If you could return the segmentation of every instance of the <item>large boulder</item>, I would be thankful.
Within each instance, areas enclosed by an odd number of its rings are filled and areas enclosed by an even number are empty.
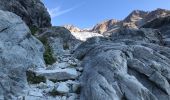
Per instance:
[[[17,96],[22,95],[24,95],[27,85],[26,70],[30,68],[40,68],[45,67],[43,56],[44,49],[42,44],[37,39],[32,36],[29,29],[19,16],[16,15],[10,12],[0,11],[0,81],[0,100],[15,100]]]
[[[154,39],[160,42],[156,32],[153,31],[152,33],[146,31],[145,33],[140,30],[134,30],[126,29],[121,32],[114,35],[111,40],[106,38],[100,37],[96,37],[89,39],[78,47],[74,53],[74,56],[83,61],[81,65],[84,69],[82,76],[80,79],[81,83],[81,93],[80,100],[139,100],[170,100],[170,48],[162,46],[152,41]]]
[[[47,10],[44,5],[41,1],[42,0],[0,0],[0,9],[3,10],[12,12],[16,14],[22,18],[29,27],[47,27],[51,26],[51,19],[49,13],[48,14]]]

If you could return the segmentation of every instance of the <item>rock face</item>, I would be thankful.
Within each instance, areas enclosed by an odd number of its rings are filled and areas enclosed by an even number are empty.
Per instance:
[[[0,0],[0,9],[3,10],[12,12],[16,14],[22,18],[29,27],[34,27],[32,26],[39,27],[50,27],[51,25],[51,19],[49,14],[48,13],[46,8],[45,8],[43,3],[39,0],[25,0],[27,1],[19,0]]]
[[[150,21],[156,18],[163,17],[170,15],[170,11],[165,9],[161,9],[159,8],[155,10],[148,13],[148,14],[144,19],[145,22]]]
[[[73,25],[65,25],[62,27],[64,27],[70,31],[71,32],[81,32],[82,30],[77,27],[76,27]]]
[[[42,44],[36,38],[32,36],[29,29],[26,25],[21,19],[21,18],[14,14],[10,12],[0,11],[0,81],[0,99],[3,100],[15,100],[17,96],[22,95],[24,95],[24,91],[27,87],[26,73],[25,73],[28,68],[41,68],[45,67],[43,56],[44,49]]]
[[[43,40],[44,42],[44,40],[48,42],[53,52],[53,56],[56,58],[59,58],[57,57],[61,55],[68,54],[66,53],[70,51],[68,50],[72,50],[78,46],[81,41],[76,39],[71,33],[70,31],[63,27],[61,27],[53,26],[55,27],[45,28],[40,29],[38,33],[41,33],[38,36],[38,38],[42,38]]]
[[[82,84],[80,100],[103,100],[107,98],[107,100],[166,100],[170,100],[170,55],[170,51],[169,46],[167,41],[165,41],[169,39],[169,16],[168,17],[158,18],[152,21],[147,23],[142,27],[146,28],[137,29],[121,28],[121,30],[116,33],[112,34],[111,38],[106,38],[96,37],[89,39],[78,47],[74,54],[79,60],[83,60],[81,65],[84,69],[82,76],[80,80]]]
[[[129,16],[125,18],[124,21],[125,22],[135,22],[146,17],[148,13],[148,12],[138,10],[134,10],[133,12],[128,15]]]
[[[170,44],[170,37],[169,39],[170,35],[169,37],[170,29],[169,30],[170,26],[170,16],[165,16],[167,17],[161,17],[153,19],[155,20],[150,21],[142,26],[144,28],[152,28],[160,32],[159,33],[159,34],[163,42],[163,45],[168,46],[169,48]]]
[[[93,27],[92,31],[95,32],[99,33],[103,33],[111,29],[116,28],[118,23],[120,22],[117,20],[111,19],[113,20],[108,20],[98,24],[97,25]]]

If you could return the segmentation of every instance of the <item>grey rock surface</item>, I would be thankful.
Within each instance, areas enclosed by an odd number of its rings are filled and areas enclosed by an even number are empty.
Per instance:
[[[0,88],[0,100],[170,100],[170,38],[169,34],[170,32],[170,19],[168,10],[160,9],[151,12],[133,11],[124,21],[110,20],[106,21],[97,25],[91,30],[90,29],[84,30],[79,29],[73,26],[57,27],[51,27],[49,14],[40,0],[29,0],[25,1],[21,0],[0,0],[0,9],[13,12],[13,13],[0,11]],[[48,46],[56,60],[52,65],[45,65],[43,58],[44,49],[42,43],[30,34],[30,31],[26,24],[30,27],[35,26],[39,28],[36,34],[37,38],[42,39],[49,44]],[[28,73],[28,70],[32,72],[31,79],[39,82],[33,83],[27,82],[28,76],[26,76],[26,70]],[[70,29],[74,33],[69,32]],[[22,20],[23,20],[27,23],[25,24]],[[99,32],[97,33],[91,33],[93,32]]]
[[[21,17],[29,27],[35,26],[38,27],[50,27],[51,25],[51,19],[49,13],[48,14],[47,10],[44,5],[41,1],[42,0],[0,0],[0,9],[3,10],[12,12]]]
[[[59,93],[64,94],[65,93],[69,93],[69,88],[66,83],[59,83],[58,87],[56,87],[56,91]]]
[[[169,81],[170,75],[170,48],[162,44],[162,40],[160,37],[161,34],[153,29],[131,29],[122,29],[117,33],[113,33],[111,38],[94,37],[81,44],[74,52],[74,56],[80,60],[83,60],[81,65],[84,69],[82,76],[80,79],[82,87],[81,90],[80,100],[105,100],[107,97],[107,100],[170,100],[170,79]]]
[[[58,58],[58,56],[60,56],[70,54],[70,51],[72,51],[81,43],[82,43],[81,41],[76,39],[71,33],[70,31],[63,27],[55,26],[54,27],[46,28],[44,28],[40,29],[38,33],[39,33],[38,38],[45,38],[48,42],[53,52],[53,56],[56,58]]]
[[[41,68],[45,67],[43,56],[44,49],[42,43],[32,36],[29,29],[26,25],[21,19],[20,17],[10,12],[7,12],[0,10],[0,81],[0,97],[5,100],[15,100],[15,96],[16,97],[20,95],[24,95],[25,92],[24,92],[27,87],[26,73],[25,73],[28,68]]]
[[[76,79],[78,76],[78,74],[76,70],[72,68],[64,68],[66,69],[62,69],[48,70],[40,70],[36,71],[37,76],[43,76],[47,78],[47,79],[58,80],[58,81],[72,79]]]

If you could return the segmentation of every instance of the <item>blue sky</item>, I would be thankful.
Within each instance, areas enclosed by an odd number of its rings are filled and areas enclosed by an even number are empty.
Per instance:
[[[43,1],[45,5],[48,9],[51,14],[52,20],[52,24],[56,26],[59,26],[67,24],[72,24],[81,28],[87,28],[91,27],[96,24],[104,20],[111,19],[116,19],[120,20],[125,18],[128,14],[134,10],[140,10],[149,11],[157,9],[157,8],[170,9],[170,0],[43,0]]]

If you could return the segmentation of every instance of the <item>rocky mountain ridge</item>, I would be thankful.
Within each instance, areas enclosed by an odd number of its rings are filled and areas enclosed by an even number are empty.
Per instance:
[[[125,19],[119,21],[114,19],[107,20],[100,23],[96,25],[91,29],[87,30],[82,29],[82,30],[72,25],[72,27],[71,28],[65,27],[66,28],[72,32],[72,30],[76,30],[73,32],[93,32],[102,34],[107,36],[109,34],[110,36],[110,33],[114,32],[118,29],[122,27],[137,28],[135,29],[139,28],[146,23],[147,23],[147,22],[159,17],[164,17],[170,15],[170,10],[162,9],[159,8],[153,11],[148,12],[140,10],[135,10],[130,13]]]

